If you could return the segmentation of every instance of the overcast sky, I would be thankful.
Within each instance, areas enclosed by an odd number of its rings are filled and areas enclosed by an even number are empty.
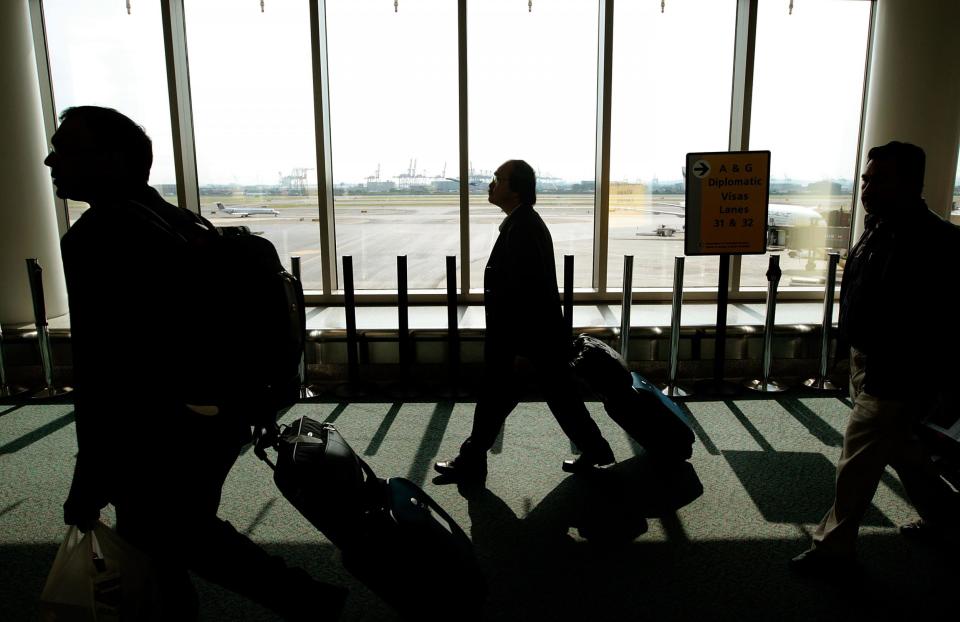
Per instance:
[[[334,180],[354,183],[377,173],[385,180],[407,171],[414,159],[418,173],[458,177],[457,3],[452,0],[400,0],[397,13],[391,0],[327,0]],[[594,178],[598,5],[588,0],[534,0],[531,12],[526,0],[473,0],[468,8],[470,160],[476,169],[491,170],[507,158],[526,158],[540,173],[574,181]],[[316,169],[308,1],[266,0],[263,14],[257,0],[185,0],[199,177],[201,183],[272,184],[295,168]],[[664,13],[655,0],[618,0],[615,12],[611,180],[679,179],[687,152],[727,149],[736,0],[667,0]],[[867,1],[798,0],[791,16],[786,0],[759,0],[751,148],[772,150],[772,177],[805,180],[852,177],[855,161],[869,12]],[[155,162],[151,183],[173,183],[174,173],[159,4],[152,0],[131,0],[131,15],[120,0],[44,0],[57,108],[90,103],[115,107],[143,125],[154,140]]]

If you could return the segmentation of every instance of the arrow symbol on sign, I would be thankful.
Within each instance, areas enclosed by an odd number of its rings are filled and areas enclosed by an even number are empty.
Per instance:
[[[710,172],[710,167],[708,163],[704,160],[699,160],[695,165],[693,169],[695,174],[699,179],[705,176]]]

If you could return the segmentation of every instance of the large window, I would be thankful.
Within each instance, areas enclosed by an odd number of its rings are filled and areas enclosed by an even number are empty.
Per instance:
[[[763,0],[759,2],[750,148],[771,150],[770,208],[768,249],[781,255],[782,287],[824,286],[827,252],[847,249],[852,210],[858,186],[855,172],[870,10],[870,3],[813,0],[797,3],[791,15],[779,0]],[[742,286],[766,286],[767,256],[745,256],[742,263],[741,282]]]
[[[656,2],[617,3],[614,22],[608,265],[608,288],[622,287],[624,255],[634,255],[633,287],[672,287],[673,257],[684,254],[684,187],[686,152],[726,150],[728,145],[736,10],[736,0],[695,0],[669,3],[663,12]],[[685,284],[689,287],[717,287],[718,274],[717,257],[688,257],[685,262]]]
[[[301,256],[303,282],[306,288],[321,288],[321,273],[316,176],[316,158],[309,14],[307,2],[270,2],[262,13],[257,2],[239,3],[232,0],[186,0],[185,10],[201,211],[204,216],[221,226],[244,225],[273,242],[286,266],[291,255]]]
[[[471,233],[471,285],[482,287],[483,270],[504,215],[500,209],[486,202],[486,189],[494,170],[507,159],[525,159],[538,175],[538,201],[536,207],[550,229],[555,248],[558,277],[562,282],[563,254],[575,255],[575,286],[590,287],[592,279],[592,268],[597,80],[598,2],[587,0],[555,0],[534,3],[531,11],[527,3],[510,0],[486,0],[468,3],[469,144],[471,167],[470,229]]]
[[[159,3],[142,2],[128,15],[123,3],[112,0],[45,0],[43,5],[56,110],[58,115],[66,108],[83,105],[94,105],[114,108],[132,119],[143,127],[153,141],[154,161],[149,181],[168,202],[177,203],[176,180],[172,143],[161,20]],[[69,201],[69,221],[73,222],[88,207],[86,203]]]
[[[445,255],[460,256],[457,23],[457,3],[446,0],[421,0],[401,3],[396,13],[391,3],[371,3],[352,0],[327,0],[326,7],[336,235],[338,270],[342,270],[341,256],[353,256],[355,287],[362,289],[396,289],[396,255],[407,255],[409,288],[415,289],[445,288]]]
[[[846,251],[857,189],[856,166],[871,1],[827,0],[782,1],[678,0],[669,2],[617,0],[611,23],[600,23],[604,0],[475,0],[238,2],[234,0],[175,0],[170,16],[183,4],[186,38],[179,36],[175,18],[164,39],[160,3],[112,0],[43,0],[56,109],[89,103],[115,107],[143,125],[154,141],[155,161],[151,182],[169,201],[177,201],[165,58],[188,58],[190,110],[184,111],[185,140],[194,139],[200,211],[218,225],[244,225],[275,244],[285,264],[299,255],[306,288],[336,294],[338,288],[322,279],[325,270],[342,278],[342,257],[353,256],[355,288],[389,293],[397,287],[396,256],[408,256],[408,286],[414,293],[446,288],[445,255],[458,257],[457,283],[466,272],[472,295],[482,290],[484,268],[505,214],[486,200],[492,172],[507,159],[524,159],[537,171],[538,210],[552,233],[559,281],[565,254],[575,255],[575,287],[616,292],[623,285],[623,255],[634,255],[633,289],[670,290],[675,256],[683,254],[685,231],[685,153],[728,149],[731,117],[739,124],[742,100],[748,149],[771,151],[769,250],[781,256],[782,286],[801,298],[820,296],[829,251]],[[685,288],[716,289],[717,257],[687,258]],[[767,256],[743,256],[735,281],[748,293],[766,288]],[[318,147],[332,170],[332,205],[318,195]],[[739,64],[755,35],[752,81],[733,80]],[[737,30],[737,10],[757,4],[756,31]],[[595,240],[595,205],[609,205],[607,235]],[[609,186],[595,178],[598,158],[609,147]],[[600,115],[597,94],[611,86],[610,117]],[[600,33],[612,25],[612,57],[604,59]],[[330,122],[329,135],[319,134],[314,116],[319,105]],[[324,41],[312,41],[311,17],[318,18]],[[461,84],[466,85],[466,115],[461,119]],[[594,257],[606,257],[606,272],[598,273]],[[184,178],[192,189],[193,166],[183,167]],[[332,228],[321,227],[320,218],[332,215]],[[86,206],[69,204],[72,219]],[[464,127],[469,144],[459,143]]]

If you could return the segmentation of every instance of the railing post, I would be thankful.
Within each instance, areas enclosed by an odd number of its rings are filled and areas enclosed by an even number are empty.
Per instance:
[[[44,378],[45,388],[32,395],[32,399],[44,399],[62,396],[73,390],[69,387],[57,387],[54,383],[54,368],[51,345],[45,307],[42,279],[42,268],[36,258],[26,258],[26,264],[31,292],[42,367]]]
[[[818,376],[805,381],[804,385],[812,389],[834,391],[840,389],[826,377],[828,373],[830,339],[833,322],[833,314],[836,278],[839,259],[839,253],[834,252],[828,254],[828,261],[826,285],[824,295],[824,311],[821,330],[820,357],[820,364]]]
[[[669,376],[667,384],[661,391],[666,395],[672,397],[681,397],[689,395],[689,392],[679,387],[677,383],[682,302],[685,256],[675,256],[671,325],[671,341],[669,357]]]
[[[8,384],[6,373],[5,364],[3,356],[3,338],[2,327],[0,327],[0,398],[12,397],[26,393],[28,389],[24,387],[12,385]]]
[[[359,342],[356,319],[356,309],[354,285],[354,277],[352,256],[342,256],[343,278],[344,308],[346,324],[346,336],[348,371],[348,379],[346,384],[338,386],[336,392],[337,396],[349,398],[363,397],[368,394],[361,382],[358,356]]]
[[[396,256],[397,272],[398,349],[399,376],[397,382],[387,390],[391,397],[402,399],[409,399],[419,396],[420,392],[410,384],[414,382],[411,372],[414,362],[412,343],[409,326],[408,278],[407,263],[407,255]]]
[[[457,397],[461,395],[460,386],[461,348],[458,324],[458,302],[456,272],[456,256],[446,256],[447,313],[448,329],[447,339],[448,345],[448,372],[449,388],[447,395]]]
[[[772,363],[772,341],[775,328],[776,300],[778,286],[782,273],[779,264],[780,255],[769,255],[769,267],[766,274],[768,281],[768,288],[766,306],[766,317],[762,360],[763,364],[762,377],[745,382],[746,387],[756,391],[769,393],[785,391],[787,387],[771,379],[770,375]]]
[[[573,299],[574,277],[574,255],[564,255],[563,304],[563,315],[567,337],[572,336],[573,330]]]
[[[304,350],[302,351],[299,366],[299,378],[300,382],[299,395],[299,399],[309,399],[317,397],[321,395],[319,387],[307,383],[306,352],[307,341],[306,340],[306,326],[301,327],[305,335],[304,346]],[[291,256],[291,274],[302,287],[301,268],[301,258],[298,256]]]
[[[632,301],[632,287],[633,255],[625,255],[623,269],[623,283],[621,309],[620,348],[620,354],[624,361],[629,367],[629,344],[631,320],[630,316]]]

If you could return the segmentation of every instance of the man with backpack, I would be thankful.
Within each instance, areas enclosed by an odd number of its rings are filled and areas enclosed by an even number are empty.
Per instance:
[[[152,558],[163,603],[160,619],[196,620],[198,604],[187,570],[245,596],[291,620],[336,619],[343,605],[347,590],[315,581],[307,573],[266,552],[217,515],[222,486],[242,447],[250,440],[251,419],[271,404],[265,390],[250,400],[257,405],[243,413],[238,405],[244,396],[219,395],[220,399],[193,400],[191,396],[218,397],[217,390],[203,392],[204,378],[197,376],[197,360],[205,360],[203,334],[217,331],[202,314],[204,298],[195,276],[210,266],[195,264],[194,247],[214,248],[218,232],[200,216],[166,202],[147,183],[152,162],[152,143],[141,127],[115,110],[85,105],[64,111],[47,160],[59,198],[88,202],[91,206],[63,236],[62,248],[70,307],[78,451],[72,486],[64,508],[64,522],[89,530],[109,502],[116,508],[118,534]],[[132,326],[139,335],[136,362],[131,359],[130,331],[117,332],[120,326]]]

